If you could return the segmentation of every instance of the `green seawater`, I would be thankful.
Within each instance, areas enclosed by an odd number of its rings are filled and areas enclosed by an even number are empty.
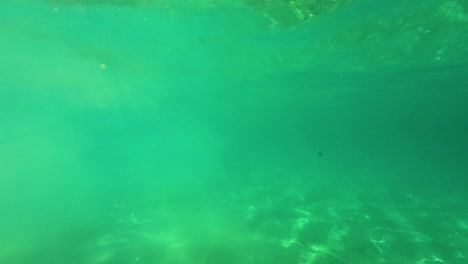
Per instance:
[[[413,264],[468,264],[468,1],[462,0],[385,1],[381,0],[180,0],[3,0],[0,9],[0,264]]]

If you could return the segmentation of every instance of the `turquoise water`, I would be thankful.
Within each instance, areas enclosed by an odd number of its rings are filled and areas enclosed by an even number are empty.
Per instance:
[[[0,264],[93,264],[138,263],[185,264],[281,264],[455,264],[468,263],[468,45],[468,3],[463,0],[386,1],[367,0],[223,1],[52,0],[46,1],[4,0],[0,13]]]

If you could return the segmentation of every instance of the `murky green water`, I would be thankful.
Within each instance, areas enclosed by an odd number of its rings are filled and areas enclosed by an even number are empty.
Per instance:
[[[50,0],[46,1],[4,0],[0,14],[0,264],[102,264],[147,263],[176,264],[459,264],[468,262],[468,2],[461,0],[386,1],[356,0],[274,0],[171,1],[131,0]]]

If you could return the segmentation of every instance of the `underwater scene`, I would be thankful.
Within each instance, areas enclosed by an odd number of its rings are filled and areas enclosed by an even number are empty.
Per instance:
[[[468,264],[468,1],[462,0],[38,0],[2,0],[0,14],[0,264]]]

